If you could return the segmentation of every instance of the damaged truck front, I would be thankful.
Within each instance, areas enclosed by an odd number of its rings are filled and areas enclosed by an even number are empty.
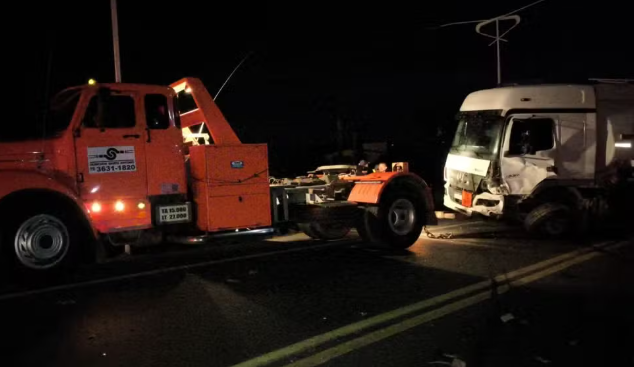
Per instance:
[[[445,166],[444,206],[470,216],[475,213],[491,217],[521,220],[529,231],[554,236],[567,234],[573,227],[587,229],[602,223],[625,222],[634,202],[632,167],[634,159],[632,144],[634,136],[634,85],[625,82],[616,84],[515,86],[472,92],[465,100],[458,115],[458,127]]]

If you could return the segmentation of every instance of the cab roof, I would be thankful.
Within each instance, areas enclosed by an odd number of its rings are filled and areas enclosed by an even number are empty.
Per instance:
[[[490,89],[474,92],[468,95],[461,107],[460,111],[502,110],[504,115],[506,111],[514,109],[592,109],[596,108],[596,103],[595,88],[590,85],[533,85],[529,86],[515,86]]]
[[[79,91],[90,90],[92,89],[97,90],[100,88],[106,88],[119,91],[135,91],[143,93],[148,93],[175,94],[172,88],[168,86],[155,85],[143,84],[121,83],[99,83],[90,85],[88,84],[77,86],[67,88],[59,92],[58,95],[62,94],[69,91]]]

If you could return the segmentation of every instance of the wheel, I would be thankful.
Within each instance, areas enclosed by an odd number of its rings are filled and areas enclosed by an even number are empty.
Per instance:
[[[358,213],[357,208],[357,204],[345,201],[336,201],[317,204],[301,205],[293,205],[289,207],[289,215],[291,220],[297,223],[311,223],[315,222],[324,223],[348,223],[353,224]]]
[[[538,206],[528,213],[524,220],[524,224],[525,228],[529,233],[539,235],[550,237],[562,237],[570,232],[572,223],[571,218],[570,208],[564,204],[558,203],[545,203]]]
[[[422,198],[414,193],[404,190],[398,190],[389,193],[383,198],[378,206],[374,206],[366,207],[357,226],[357,230],[362,238],[371,244],[394,249],[404,249],[413,245],[419,238],[425,223],[425,206]]]
[[[314,239],[329,240],[333,240],[340,239],[344,237],[349,233],[350,229],[349,227],[339,224],[335,223],[315,222],[309,223],[302,223],[298,224],[300,230],[308,236]]]
[[[317,234],[312,230],[311,223],[299,223],[298,226],[300,230],[301,231],[306,235],[311,238],[316,239],[318,239]]]
[[[6,226],[1,236],[0,244],[2,245],[3,258],[10,261],[13,268],[20,272],[44,278],[63,269],[67,269],[76,263],[78,251],[77,246],[81,236],[81,232],[76,220],[72,220],[66,213],[49,209],[29,210],[17,214],[6,220]]]

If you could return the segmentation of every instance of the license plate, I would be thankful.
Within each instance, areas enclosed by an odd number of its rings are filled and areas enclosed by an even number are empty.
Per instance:
[[[465,207],[471,207],[472,205],[473,197],[473,193],[466,191],[463,190],[462,195],[462,205]]]
[[[181,205],[160,206],[158,210],[158,219],[159,223],[185,222],[190,221],[190,208],[188,204],[183,204]]]
[[[461,201],[462,201],[462,193],[460,192],[455,192],[454,195],[454,199]]]

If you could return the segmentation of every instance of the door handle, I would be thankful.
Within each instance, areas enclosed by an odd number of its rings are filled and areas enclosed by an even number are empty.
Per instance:
[[[141,136],[138,134],[127,134],[122,136],[124,137],[122,138],[126,139],[130,138],[139,139]]]

